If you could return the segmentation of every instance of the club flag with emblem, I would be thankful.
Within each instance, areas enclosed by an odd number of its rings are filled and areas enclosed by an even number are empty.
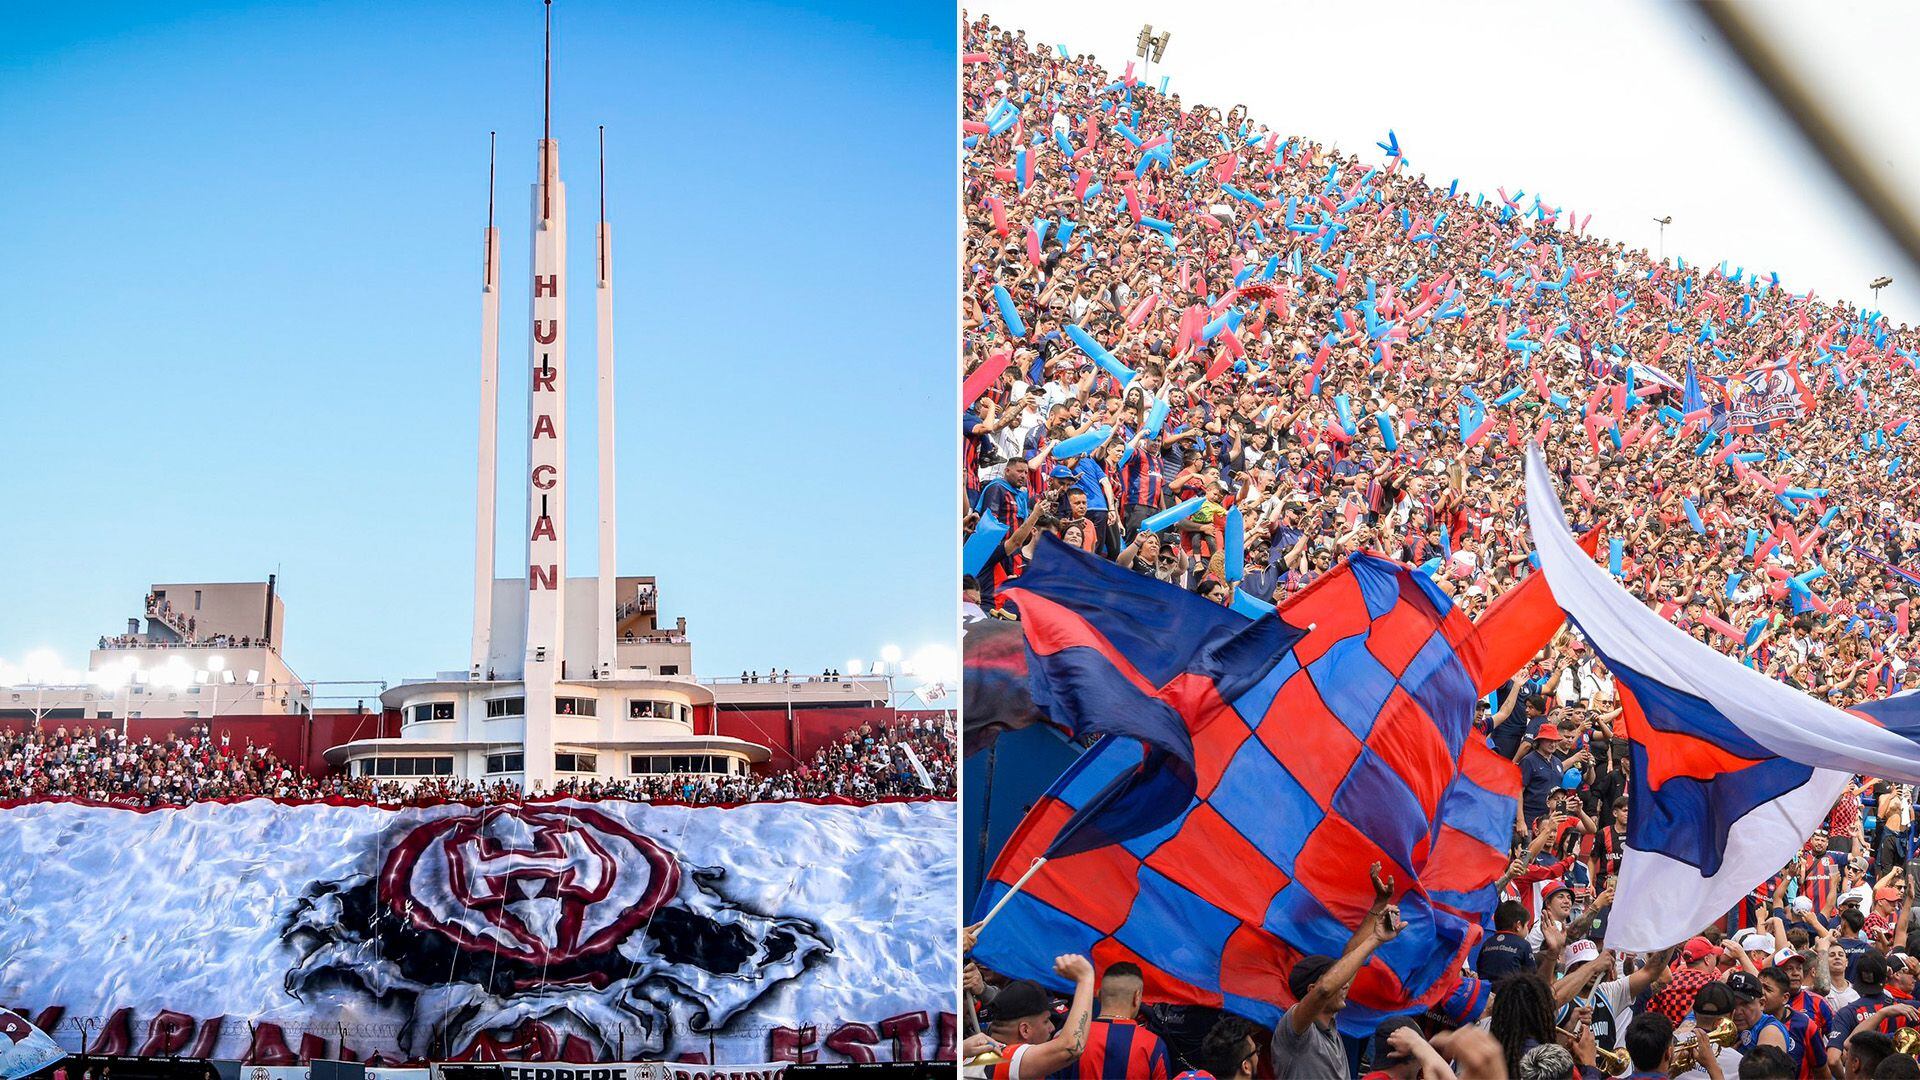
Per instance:
[[[1526,477],[1529,525],[1553,595],[1617,680],[1632,759],[1629,817],[1615,901],[1606,932],[1609,948],[1647,952],[1680,943],[1714,921],[1798,854],[1855,772],[1909,783],[1920,780],[1920,698],[1898,697],[1840,710],[1729,659],[1678,629],[1629,593],[1574,541],[1544,462],[1536,449],[1529,451]]]
[[[1141,965],[1149,1000],[1223,1007],[1271,1026],[1291,1003],[1286,974],[1306,954],[1339,955],[1374,898],[1367,867],[1377,861],[1390,877],[1407,928],[1373,956],[1354,982],[1341,1025],[1354,1034],[1370,1032],[1382,1016],[1427,1008],[1452,993],[1490,918],[1516,815],[1519,774],[1472,729],[1477,680],[1459,653],[1473,627],[1429,577],[1378,557],[1354,556],[1273,612],[1253,621],[1174,587],[1059,547],[1044,550],[1019,585],[1037,702],[1074,728],[1096,723],[1107,733],[1053,785],[1003,847],[977,900],[976,919],[1013,892],[973,954],[987,968],[1064,989],[1050,962],[1062,952],[1084,953],[1099,969],[1123,960]],[[1169,812],[1129,807],[1167,793],[1125,787],[1159,751],[1173,758],[1183,741],[1193,780]],[[1084,824],[1100,813],[1126,824],[1160,820],[1144,832]],[[1049,859],[1017,893],[1011,887],[1043,855]],[[1103,709],[1125,706],[1124,729]],[[1092,832],[1101,842],[1060,842]]]
[[[66,1058],[67,1054],[50,1036],[22,1017],[5,1009],[0,1009],[0,1080],[17,1080],[46,1068]]]

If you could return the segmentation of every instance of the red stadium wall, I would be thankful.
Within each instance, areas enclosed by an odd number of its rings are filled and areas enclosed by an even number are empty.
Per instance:
[[[717,708],[718,734],[768,746],[773,750],[773,758],[764,768],[777,770],[809,762],[817,751],[832,743],[846,732],[868,723],[878,727],[896,718],[915,715],[884,707],[797,708],[790,713],[783,707],[742,708],[721,706]]]

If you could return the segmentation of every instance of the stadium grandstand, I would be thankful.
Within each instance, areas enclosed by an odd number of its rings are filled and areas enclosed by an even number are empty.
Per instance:
[[[1357,1075],[1570,1076],[1738,1066],[1739,1051],[1691,1034],[1736,1015],[1746,1037],[1792,1055],[1790,1076],[1870,1075],[1911,1012],[1877,1010],[1912,993],[1914,815],[1908,787],[1854,775],[1803,852],[1683,945],[1629,957],[1600,951],[1643,759],[1625,726],[1631,700],[1582,634],[1564,629],[1477,704],[1475,739],[1518,765],[1520,798],[1487,938],[1454,997],[1412,1023],[1341,1012],[1346,983],[1399,932],[1382,891],[1370,912],[1363,897],[1324,948],[1285,952],[1293,972],[1248,970],[1271,893],[1215,815],[1188,892],[1166,884],[1181,839],[1172,824],[1054,878],[1028,867],[1061,817],[1019,817],[1074,754],[1003,694],[974,696],[1026,662],[997,641],[1020,626],[1023,573],[1067,549],[1257,618],[1342,577],[1350,556],[1375,554],[1416,572],[1471,621],[1537,574],[1524,485],[1528,447],[1541,447],[1576,525],[1607,537],[1596,558],[1632,596],[1690,637],[1817,701],[1846,709],[1920,687],[1910,616],[1915,570],[1920,333],[1856,305],[1791,289],[1789,272],[1664,259],[1587,231],[1586,220],[1522,190],[1479,192],[1413,167],[1383,122],[1377,148],[1342,151],[1237,108],[1225,112],[977,14],[965,19],[962,74],[964,583],[968,632],[966,895],[975,920],[1011,897],[966,967],[966,1020],[987,1075]],[[1222,913],[1246,889],[1260,893],[1246,923]],[[1023,791],[1013,778],[1039,755],[1055,763]],[[1099,765],[1061,778],[1053,794],[1073,807],[1074,784]],[[1292,806],[1276,780],[1261,789],[1283,818]],[[1020,946],[1034,927],[1057,930],[1047,948]],[[1491,1024],[1472,1025],[1492,987]],[[1054,954],[1087,942],[1092,960]]]

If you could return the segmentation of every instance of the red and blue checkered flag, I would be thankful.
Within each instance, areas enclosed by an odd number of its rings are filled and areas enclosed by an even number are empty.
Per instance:
[[[1188,593],[1050,546],[1018,584],[1035,699],[1056,720],[1109,733],[1052,786],[1004,847],[976,904],[983,914],[1042,856],[1050,859],[984,931],[974,956],[993,970],[1064,989],[1048,962],[1062,952],[1086,953],[1099,968],[1125,959],[1142,966],[1150,1000],[1219,1006],[1272,1025],[1291,1002],[1285,976],[1305,954],[1339,955],[1374,898],[1366,867],[1377,861],[1393,879],[1408,929],[1374,955],[1353,984],[1340,1024],[1354,1034],[1369,1033],[1383,1016],[1427,1008],[1453,992],[1492,912],[1517,810],[1518,770],[1488,750],[1472,728],[1477,674],[1462,654],[1477,652],[1473,626],[1426,576],[1376,557],[1355,556],[1271,614],[1253,622]],[[1168,734],[1168,716],[1179,722],[1191,760],[1192,788],[1177,789],[1180,740]]]
[[[1053,838],[1046,857],[1056,857],[1140,837],[1170,823],[1191,800],[1196,786],[1195,750],[1183,706],[1187,697],[1203,690],[1231,697],[1248,690],[1266,664],[1297,641],[1303,631],[1273,619],[1255,623],[1223,607],[1070,547],[1050,536],[1044,538],[1030,568],[1005,593],[1018,604],[1027,645],[1027,681],[1033,704],[1072,739],[1100,736],[1127,740],[1126,768],[1117,769],[1100,790],[1088,794]]]

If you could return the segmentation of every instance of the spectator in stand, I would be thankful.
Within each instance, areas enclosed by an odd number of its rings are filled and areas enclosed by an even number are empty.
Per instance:
[[[407,782],[335,774],[315,776],[277,757],[265,746],[232,747],[230,735],[202,724],[160,740],[124,738],[117,727],[57,729],[52,732],[0,732],[0,799],[64,797],[143,807],[184,804],[211,799],[264,796],[285,799],[351,798],[397,806],[442,801],[513,802],[526,796],[515,784],[431,775]],[[866,725],[845,734],[794,768],[745,776],[653,775],[618,781],[564,779],[553,786],[550,796],[719,804],[785,799],[840,797],[862,801],[904,797],[952,797],[957,777],[953,727],[951,719],[906,715],[885,726]]]
[[[1246,597],[1281,605],[1359,551],[1422,567],[1470,620],[1533,573],[1521,480],[1526,446],[1541,443],[1576,524],[1620,541],[1618,580],[1658,615],[1759,673],[1842,708],[1920,685],[1920,641],[1909,621],[1920,536],[1920,330],[1756,271],[1686,264],[1595,235],[1548,201],[1487,197],[1422,175],[1398,156],[1342,151],[1244,113],[1200,107],[974,15],[965,19],[960,103],[969,141],[963,160],[964,527],[1007,530],[975,573],[983,612],[1018,618],[1000,594],[1049,531],[1134,571],[1247,610]],[[1910,966],[1886,960],[1915,930],[1907,862],[1916,845],[1911,788],[1861,776],[1832,805],[1825,834],[1689,941],[1635,1016],[1711,1028],[1734,1011],[1727,976],[1785,968],[1787,1003],[1745,1002],[1787,1028],[1835,1014],[1823,1035],[1832,1068],[1879,1065],[1881,1035],[1910,1022],[1896,1005]],[[1528,775],[1501,896],[1520,902],[1479,955],[1482,975],[1504,975],[1493,996],[1507,1072],[1518,1072],[1530,1040],[1580,1053],[1578,1041],[1518,1020],[1566,1002],[1519,978],[1590,936],[1633,826],[1635,775],[1622,694],[1602,661],[1570,630],[1559,633],[1477,716],[1478,733]],[[1735,1075],[1739,1058],[1703,1051],[1678,1065],[1692,1075]],[[1245,576],[1232,587],[1222,557],[1229,519],[1240,521]],[[1286,1055],[1314,1054],[1311,1030],[1286,1025]],[[1525,928],[1542,936],[1531,963],[1505,940]],[[1199,511],[1150,530],[1147,520],[1195,497]],[[1599,985],[1632,975],[1646,958],[1621,957]],[[1773,938],[1758,957],[1733,943]],[[1533,909],[1551,891],[1554,918]]]
[[[1138,1077],[1147,1080],[1168,1080],[1170,1061],[1167,1050],[1157,1035],[1137,1023],[1144,984],[1143,974],[1138,965],[1123,961],[1110,966],[1100,977],[1096,1014],[1090,1025],[1087,1041],[1073,1074],[1083,1080],[1101,1080],[1106,1077]]]
[[[1071,1004],[1057,1034],[1051,1026],[1051,1000],[1035,983],[1021,981],[1002,986],[994,1001],[993,1016],[986,1032],[1001,1045],[1001,1061],[992,1068],[991,1080],[1038,1080],[1074,1066],[1086,1045],[1094,987],[1094,973],[1091,964],[1081,955],[1062,955],[1054,961],[1055,972],[1076,985]]]

